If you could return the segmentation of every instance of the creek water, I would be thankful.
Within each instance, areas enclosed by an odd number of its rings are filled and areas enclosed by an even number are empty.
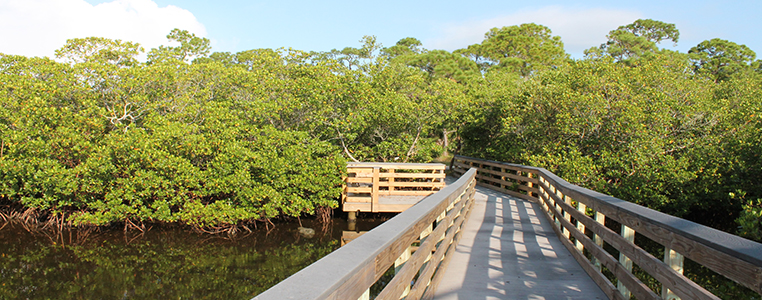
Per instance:
[[[144,233],[133,231],[125,232],[120,229],[82,230],[65,230],[61,232],[46,230],[29,230],[17,223],[0,223],[0,299],[249,299],[260,293],[339,247],[343,231],[349,228],[344,219],[336,219],[326,227],[314,220],[302,220],[302,226],[314,229],[314,235],[300,233],[298,222],[280,223],[268,231],[262,223],[250,233],[243,231],[234,236],[202,234],[183,228],[168,226],[155,226]],[[383,222],[385,217],[359,219],[354,231],[369,230]]]

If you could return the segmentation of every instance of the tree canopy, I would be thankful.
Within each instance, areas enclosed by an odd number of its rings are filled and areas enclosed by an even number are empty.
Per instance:
[[[209,40],[178,29],[166,36],[173,45],[149,49],[146,63],[137,59],[144,50],[136,43],[100,38],[71,39],[56,52],[57,60],[0,54],[0,204],[83,225],[152,222],[175,222],[200,227],[233,226],[285,216],[308,215],[338,207],[343,166],[347,160],[427,162],[456,153],[548,168],[571,182],[672,214],[701,221],[699,216],[718,215],[710,225],[760,240],[762,160],[760,152],[762,66],[748,47],[719,39],[705,40],[687,53],[658,49],[660,41],[678,41],[679,33],[673,24],[650,20],[639,20],[611,31],[606,44],[589,50],[587,58],[572,61],[564,51],[562,41],[543,25],[527,24],[490,29],[482,42],[454,51],[426,49],[419,39],[408,37],[385,49],[374,36],[364,36],[357,45],[326,52],[308,52],[292,49],[255,49],[233,53],[211,51]]]

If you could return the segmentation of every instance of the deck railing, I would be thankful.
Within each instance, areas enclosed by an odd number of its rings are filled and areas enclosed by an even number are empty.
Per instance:
[[[459,156],[453,159],[453,172],[460,175],[472,168],[477,168],[477,184],[539,203],[548,219],[555,224],[554,229],[564,245],[592,278],[611,299],[630,299],[630,294],[640,299],[720,299],[682,274],[684,257],[742,285],[762,295],[762,244],[663,213],[629,202],[571,184],[545,169]],[[635,243],[635,232],[663,247],[664,258],[658,258]],[[655,291],[633,274],[633,263],[661,284]],[[615,280],[608,279],[612,274]],[[619,229],[618,233],[610,228]]]
[[[440,191],[425,198],[415,205],[328,255],[254,298],[259,300],[272,299],[370,299],[370,289],[382,276],[393,268],[395,274],[374,299],[413,299],[430,298],[440,278],[445,273],[436,271],[446,266],[461,236],[460,226],[468,216],[473,202],[476,170],[463,172],[460,179]]]
[[[386,163],[364,162],[349,162],[347,166],[347,175],[342,196],[342,205],[343,211],[352,212],[356,211],[367,212],[401,212],[413,205],[419,200],[438,191],[445,186],[444,180],[445,176],[445,165],[436,163]]]

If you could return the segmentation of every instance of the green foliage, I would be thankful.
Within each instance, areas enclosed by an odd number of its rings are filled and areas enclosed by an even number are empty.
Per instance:
[[[703,75],[717,82],[729,79],[732,75],[740,72],[749,67],[756,57],[755,53],[745,45],[739,45],[733,42],[717,38],[704,41],[689,50],[690,58],[694,65],[694,69],[697,74]]]
[[[641,19],[611,31],[606,44],[590,50],[587,59],[570,61],[561,41],[545,26],[530,24],[490,29],[483,42],[456,51],[428,50],[416,38],[405,38],[386,49],[372,36],[363,36],[358,46],[318,53],[287,49],[256,49],[234,53],[210,53],[209,40],[175,29],[167,37],[180,45],[150,49],[147,64],[135,60],[142,50],[137,44],[100,38],[72,39],[55,54],[65,62],[0,54],[0,197],[24,206],[64,215],[77,224],[106,224],[120,220],[178,222],[201,227],[235,225],[259,219],[315,213],[317,207],[336,207],[344,160],[426,162],[456,149],[461,154],[547,167],[569,181],[674,215],[690,217],[711,215],[727,231],[736,217],[745,235],[757,239],[759,186],[762,176],[760,63],[748,47],[717,39],[705,41],[686,54],[657,48],[660,41],[678,41],[679,33],[673,24]]]
[[[464,135],[467,152],[499,160],[545,167],[572,182],[678,216],[697,210],[711,210],[732,211],[739,208],[738,202],[726,197],[720,197],[724,191],[718,189],[728,176],[725,169],[729,157],[723,157],[728,133],[738,129],[737,124],[723,123],[731,118],[726,100],[717,99],[710,81],[695,79],[690,71],[689,62],[682,56],[656,55],[632,65],[619,64],[610,59],[578,61],[554,71],[543,73],[521,84],[516,91],[497,103],[477,123],[467,127]]]
[[[485,34],[485,39],[480,45],[468,48],[463,54],[486,58],[493,67],[507,70],[527,77],[534,72],[550,69],[564,64],[569,55],[565,53],[560,37],[551,35],[551,31],[548,27],[531,23],[515,26],[508,26],[500,28],[493,28]]]
[[[74,63],[93,62],[113,64],[119,66],[130,66],[137,63],[136,56],[145,51],[139,44],[131,42],[124,42],[120,40],[114,40],[96,37],[83,38],[69,39],[63,47],[55,51],[57,58],[61,58]]]
[[[174,29],[167,35],[167,39],[172,42],[176,42],[180,43],[180,46],[161,46],[158,48],[152,49],[148,54],[148,58],[149,62],[159,62],[174,59],[185,62],[188,62],[198,58],[206,57],[211,50],[210,39],[198,37],[196,35],[189,32],[186,30]]]
[[[160,222],[180,222],[200,227],[230,225],[286,215],[313,214],[318,207],[337,207],[344,161],[334,146],[296,128],[277,129],[256,116],[268,104],[250,96],[261,85],[249,80],[247,70],[240,68],[227,68],[216,62],[188,65],[177,60],[124,67],[97,60],[72,64],[61,64],[46,59],[3,56],[0,60],[0,81],[4,82],[0,118],[2,137],[0,155],[0,194],[29,208],[49,210],[54,214],[65,214],[75,224],[101,225],[126,220]]]
[[[640,19],[631,24],[621,26],[615,30],[610,31],[607,36],[608,41],[597,49],[594,48],[586,51],[587,55],[593,55],[598,52],[607,54],[616,59],[621,61],[640,57],[648,53],[656,52],[658,48],[657,44],[665,40],[670,40],[676,44],[679,38],[679,32],[674,24],[648,19]]]

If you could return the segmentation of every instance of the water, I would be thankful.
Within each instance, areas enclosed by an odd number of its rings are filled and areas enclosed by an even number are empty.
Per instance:
[[[251,233],[239,233],[233,238],[203,234],[176,227],[155,227],[143,234],[134,231],[126,233],[119,229],[92,231],[76,230],[57,233],[50,231],[27,231],[22,225],[13,223],[0,223],[0,272],[0,299],[248,299],[260,293],[339,247],[342,233],[348,227],[344,220],[337,219],[324,229],[321,224],[310,220],[302,220],[303,226],[315,229],[314,237],[308,238],[298,232],[299,223],[282,223],[268,231],[261,225]],[[356,230],[368,230],[384,221],[377,219],[359,219]]]

